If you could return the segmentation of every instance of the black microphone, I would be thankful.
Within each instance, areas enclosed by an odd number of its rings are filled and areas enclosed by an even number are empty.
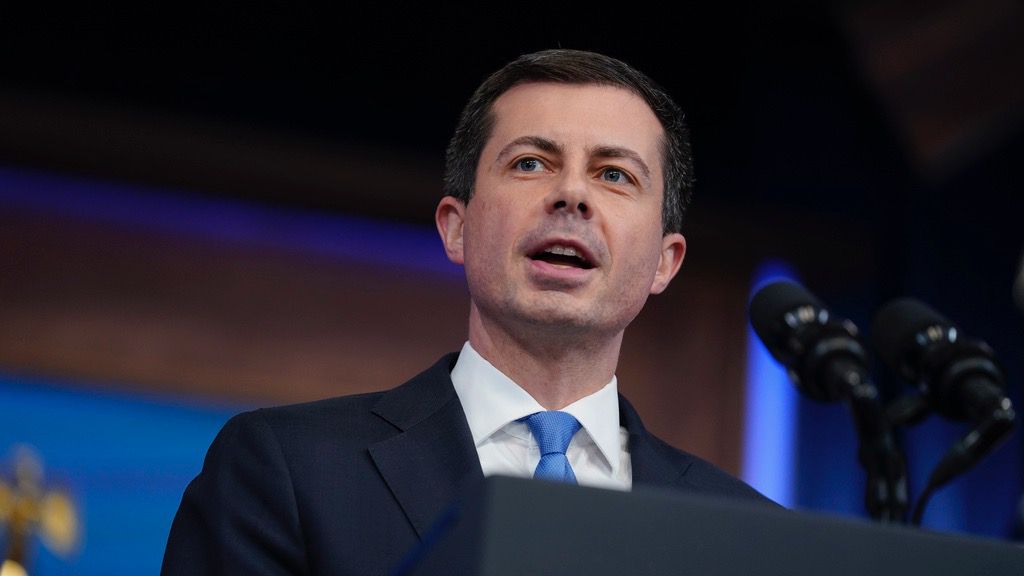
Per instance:
[[[939,413],[951,419],[978,422],[1011,407],[1005,393],[1005,378],[992,350],[985,342],[965,337],[953,323],[922,302],[907,297],[890,302],[877,313],[872,323],[872,333],[874,344],[884,362],[918,387]]]
[[[868,474],[866,506],[872,517],[887,521],[901,521],[907,505],[906,475],[903,456],[895,444],[889,424],[883,413],[877,389],[869,379],[866,352],[854,323],[833,314],[814,296],[800,285],[789,281],[777,281],[762,287],[752,298],[749,309],[752,327],[774,358],[787,368],[791,378],[801,392],[818,401],[829,402],[845,400],[850,406],[860,441],[860,461]]]
[[[762,287],[752,298],[749,309],[752,327],[774,358],[787,368],[791,378],[801,391],[815,400],[830,402],[842,400],[846,382],[851,380],[866,381],[866,352],[858,338],[857,328],[852,322],[832,315],[818,299],[800,285],[789,281],[777,281]]]
[[[1011,431],[1015,414],[1011,402],[1005,393],[1005,377],[991,348],[981,340],[966,338],[954,324],[924,303],[910,298],[893,300],[878,311],[872,323],[872,335],[875,346],[884,362],[918,387],[928,406],[947,418],[973,422],[977,425],[955,444],[933,471],[924,492],[915,508],[913,522],[919,524],[927,499],[931,493],[974,464]]]

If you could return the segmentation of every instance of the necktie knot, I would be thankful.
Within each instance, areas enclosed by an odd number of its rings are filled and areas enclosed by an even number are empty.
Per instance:
[[[541,454],[541,459],[535,471],[534,477],[562,480],[576,484],[576,478],[565,454],[569,444],[572,438],[581,426],[574,416],[565,412],[557,411],[542,411],[530,415],[524,418],[538,444]]]

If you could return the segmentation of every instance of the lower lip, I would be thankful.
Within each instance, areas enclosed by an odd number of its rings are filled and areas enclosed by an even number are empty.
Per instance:
[[[595,268],[587,269],[576,267],[556,265],[542,260],[535,260],[529,259],[530,265],[531,276],[540,282],[549,283],[554,282],[562,284],[578,284],[587,279]]]

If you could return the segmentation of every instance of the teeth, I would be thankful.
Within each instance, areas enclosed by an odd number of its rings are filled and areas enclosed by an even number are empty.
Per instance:
[[[545,252],[557,255],[575,257],[581,257],[581,255],[577,252],[575,248],[571,247],[563,246],[553,246],[546,249]]]

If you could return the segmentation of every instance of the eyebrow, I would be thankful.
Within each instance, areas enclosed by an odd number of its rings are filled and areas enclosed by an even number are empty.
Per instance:
[[[564,149],[561,145],[547,138],[529,135],[517,138],[505,146],[496,157],[496,161],[500,162],[516,148],[520,146],[530,146],[551,154],[562,154]],[[604,158],[623,158],[631,161],[638,166],[645,180],[650,181],[650,169],[637,152],[630,149],[616,146],[599,146],[589,151],[589,155]]]
[[[503,148],[495,159],[500,162],[515,148],[521,146],[531,146],[539,149],[545,152],[556,154],[561,154],[563,150],[562,146],[551,140],[540,136],[522,136],[512,141]]]

